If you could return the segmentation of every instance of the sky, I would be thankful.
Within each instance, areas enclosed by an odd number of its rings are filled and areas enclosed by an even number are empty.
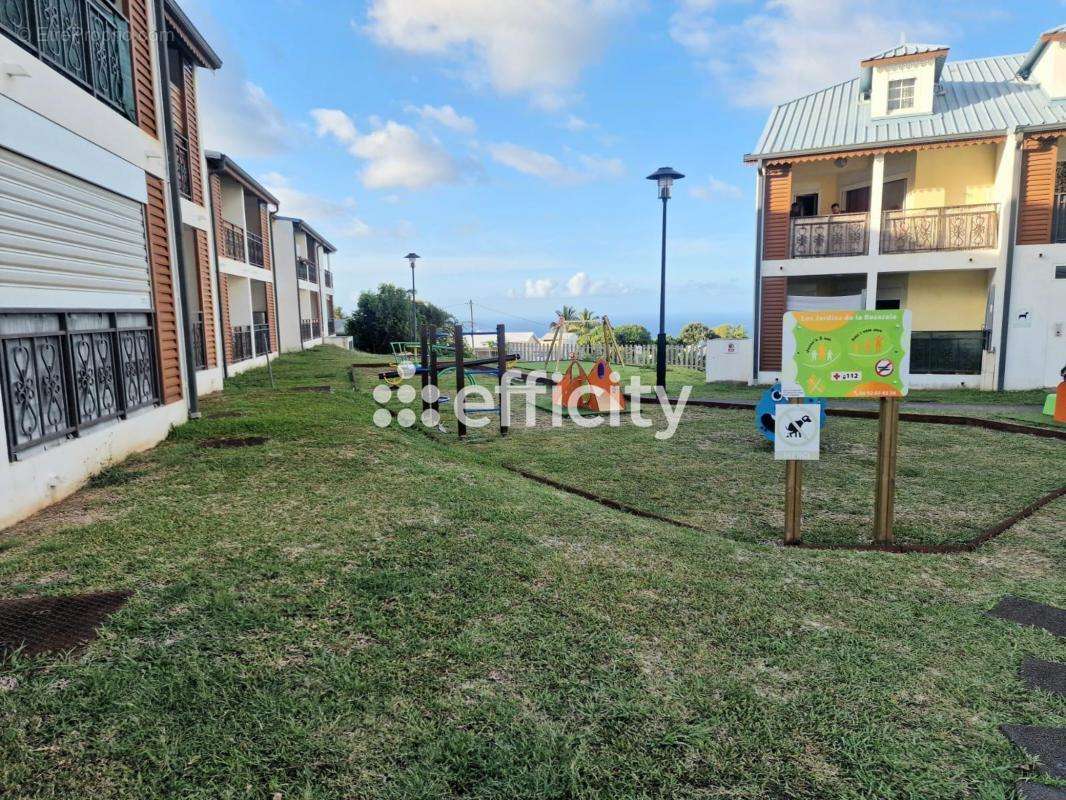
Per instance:
[[[418,252],[417,294],[468,320],[471,299],[477,328],[544,331],[564,303],[610,316],[614,323],[641,322],[654,331],[658,315],[661,208],[648,174],[665,165],[685,173],[669,205],[667,303],[668,333],[688,322],[751,324],[753,302],[755,171],[741,159],[753,149],[774,104],[855,76],[861,58],[905,41],[948,44],[954,60],[1029,51],[1040,32],[1066,21],[1066,2],[781,0],[181,0],[182,6],[226,62],[216,74],[201,72],[201,122],[207,147],[224,151],[262,181],[281,201],[281,214],[302,217],[339,248],[333,259],[337,303],[350,312],[361,292],[386,282],[409,287],[408,251]]]

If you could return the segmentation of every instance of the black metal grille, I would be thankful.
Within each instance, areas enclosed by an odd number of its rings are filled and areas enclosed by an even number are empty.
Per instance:
[[[940,374],[979,375],[982,371],[982,354],[986,341],[985,331],[976,331],[932,332],[913,332],[912,336],[910,373],[915,374]]]
[[[1052,243],[1066,243],[1066,193],[1059,193],[1054,196]]]
[[[318,268],[316,264],[305,258],[299,258],[297,265],[297,274],[299,279],[318,284]]]
[[[331,317],[328,321],[328,333],[330,336],[334,336],[336,332],[336,320]]]
[[[192,186],[190,166],[190,146],[187,137],[182,134],[174,132],[175,164],[178,186],[181,195],[190,200],[192,199]]]
[[[194,357],[196,370],[204,370],[207,366],[206,342],[204,316],[202,312],[198,312],[192,328]]]
[[[264,254],[264,246],[262,237],[249,231],[246,234],[248,253],[248,263],[255,266],[265,267]]]
[[[98,0],[0,0],[0,31],[131,120],[136,121],[129,27],[128,23],[114,8]]]
[[[223,256],[242,262],[246,262],[245,233],[242,229],[224,219],[222,222],[222,237],[221,250]]]
[[[868,214],[840,214],[828,216],[802,217],[791,219],[791,254],[793,258],[866,255],[868,245]]]
[[[154,344],[154,321],[151,312],[49,312],[0,314],[0,374],[10,458],[46,442],[77,435],[85,429],[159,402],[158,377]]]
[[[881,253],[900,253],[993,248],[997,246],[999,221],[998,206],[994,204],[974,205],[928,209],[884,211],[881,236]]]
[[[316,339],[321,337],[321,321],[316,319],[304,320],[301,323],[301,337],[305,341]]]
[[[254,355],[252,330],[250,326],[234,327],[233,334],[233,356],[234,362],[239,362],[251,359]]]
[[[253,326],[253,332],[255,351],[256,355],[263,355],[270,353],[270,332],[269,325],[265,324],[257,324]]]
[[[323,270],[324,281],[324,285],[328,288],[333,288],[333,276],[331,270]]]

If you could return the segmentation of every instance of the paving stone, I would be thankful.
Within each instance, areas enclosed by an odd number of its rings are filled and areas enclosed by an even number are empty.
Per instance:
[[[1050,632],[1057,636],[1066,638],[1066,610],[1025,599],[1007,595],[996,606],[986,613],[990,616],[1014,622],[1022,625],[1041,628]]]
[[[1066,696],[1066,664],[1062,663],[1045,661],[1030,657],[1021,666],[1020,675],[1030,689],[1041,690],[1060,695]]]
[[[1056,788],[1030,782],[1020,782],[1015,786],[1020,800],[1066,800],[1066,791]]]
[[[1052,777],[1066,779],[1066,728],[1052,728],[1033,726],[1003,725],[1001,730],[1014,744],[1039,763],[1042,770]]]

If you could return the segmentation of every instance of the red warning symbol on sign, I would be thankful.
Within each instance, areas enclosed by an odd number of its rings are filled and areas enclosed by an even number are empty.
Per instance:
[[[894,363],[888,359],[883,359],[878,361],[875,367],[875,370],[878,376],[883,377],[888,377],[892,375],[894,371]]]

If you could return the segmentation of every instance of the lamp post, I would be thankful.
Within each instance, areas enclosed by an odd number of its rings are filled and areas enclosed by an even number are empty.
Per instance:
[[[415,273],[416,261],[421,257],[417,254],[412,252],[404,256],[410,263],[412,281],[411,296],[412,342],[419,341],[417,318],[416,293],[415,282]]]
[[[665,320],[666,243],[667,225],[667,203],[671,196],[671,190],[674,182],[686,177],[670,167],[662,167],[646,179],[656,181],[662,205],[661,279],[659,332],[657,342],[656,375],[656,385],[665,389],[666,381],[666,343]]]

